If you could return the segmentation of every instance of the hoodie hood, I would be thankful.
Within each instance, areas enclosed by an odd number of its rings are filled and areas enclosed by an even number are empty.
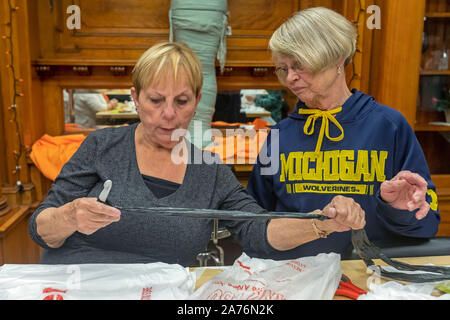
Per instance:
[[[373,97],[365,94],[355,89],[351,90],[352,94],[345,102],[342,107],[342,111],[335,115],[336,120],[340,123],[345,123],[354,121],[359,119],[363,117],[369,113],[375,106],[370,102],[374,101]],[[301,101],[299,101],[295,109],[289,116],[290,118],[300,120],[306,120],[309,115],[305,114],[299,114],[299,109],[310,109]]]

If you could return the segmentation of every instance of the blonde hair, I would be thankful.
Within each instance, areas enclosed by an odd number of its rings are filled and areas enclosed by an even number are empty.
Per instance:
[[[303,67],[315,73],[319,72],[345,59],[345,66],[351,61],[356,51],[357,33],[353,24],[341,15],[334,11],[323,7],[316,7],[303,10],[296,13],[276,30],[272,36],[269,43],[269,48],[272,52],[274,59],[279,55],[286,56],[294,59]]]
[[[138,60],[132,72],[132,77],[133,85],[138,96],[142,89],[146,88],[151,84],[156,84],[168,74],[172,73],[176,82],[180,66],[185,72],[192,90],[197,97],[200,92],[203,82],[202,68],[201,63],[196,54],[185,43],[169,42],[165,41],[154,45],[144,52]]]

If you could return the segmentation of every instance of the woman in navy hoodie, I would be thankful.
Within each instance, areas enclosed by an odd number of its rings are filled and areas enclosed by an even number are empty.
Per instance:
[[[412,129],[402,115],[396,110],[378,103],[370,96],[356,90],[349,90],[343,69],[351,61],[356,49],[357,34],[352,23],[336,12],[325,8],[312,8],[298,12],[277,29],[272,36],[269,46],[272,52],[279,80],[299,98],[296,110],[272,129],[254,167],[247,190],[264,208],[274,211],[291,211],[308,212],[322,208],[328,216],[334,202],[344,196],[353,198],[365,210],[366,232],[372,241],[394,236],[400,236],[427,238],[435,236],[440,221],[435,190],[423,152]],[[314,233],[317,239],[286,251],[273,252],[272,258],[287,258],[314,255],[323,252],[344,253],[351,243],[350,228],[341,226],[334,220],[318,221],[292,220],[298,227],[298,232]],[[276,224],[271,222],[271,228],[276,228]]]

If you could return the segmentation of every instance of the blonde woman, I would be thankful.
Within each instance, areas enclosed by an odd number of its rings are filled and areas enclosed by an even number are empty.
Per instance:
[[[179,135],[175,140],[172,135],[176,130],[187,129],[201,97],[202,75],[200,62],[194,53],[185,44],[164,42],[152,47],[141,56],[134,69],[132,94],[141,122],[132,126],[99,130],[89,135],[76,153],[64,167],[57,178],[48,195],[30,219],[30,233],[33,239],[44,248],[40,263],[140,263],[157,262],[176,263],[186,266],[193,265],[197,254],[204,250],[210,238],[213,219],[192,219],[180,217],[167,217],[142,212],[120,211],[116,208],[157,207],[207,208],[249,211],[258,213],[264,211],[245,191],[227,166],[220,164],[196,164],[193,160],[198,152],[203,160],[202,152]],[[224,221],[224,226],[241,238],[243,249],[249,254],[269,254],[294,247],[317,238],[311,229],[304,232],[289,220],[281,219],[274,223],[266,221]],[[331,216],[330,224],[356,228],[364,227],[364,212],[352,199],[340,197],[334,200],[333,209],[326,209],[324,213]],[[106,180],[111,180],[113,184],[106,205],[96,200]],[[187,157],[190,161],[180,161],[172,159],[172,151],[180,142],[187,146],[181,157]]]
[[[351,61],[356,49],[357,34],[353,25],[341,15],[329,9],[319,7],[304,10],[295,14],[274,32],[269,44],[280,82],[295,94],[299,100],[296,110],[272,129],[279,130],[279,141],[274,141],[268,136],[267,144],[279,143],[279,154],[271,155],[272,162],[279,161],[279,169],[271,175],[261,175],[261,168],[273,164],[263,165],[257,161],[248,185],[248,192],[266,209],[276,211],[294,211],[307,212],[328,203],[338,194],[353,198],[366,212],[366,231],[372,241],[396,236],[419,237],[434,237],[440,221],[435,190],[424,155],[411,127],[398,111],[378,103],[370,96],[347,87],[344,69]],[[286,252],[280,253],[279,258],[311,255],[332,251],[344,254],[351,245],[351,232],[334,233],[326,221],[314,221],[323,239],[313,241]],[[312,223],[302,220],[302,224]]]

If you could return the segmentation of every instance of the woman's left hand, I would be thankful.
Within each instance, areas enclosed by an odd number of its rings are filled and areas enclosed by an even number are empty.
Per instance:
[[[427,182],[419,174],[408,171],[400,171],[395,177],[390,180],[383,182],[380,187],[380,194],[381,198],[393,207],[397,209],[413,211],[414,210],[419,209],[416,213],[416,218],[419,220],[423,219],[427,214],[430,209],[430,205],[426,202]]]

